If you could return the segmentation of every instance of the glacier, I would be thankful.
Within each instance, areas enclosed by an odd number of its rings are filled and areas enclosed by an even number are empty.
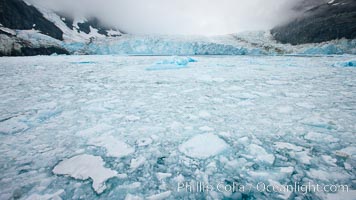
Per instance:
[[[64,47],[70,52],[75,54],[106,55],[195,55],[288,55],[292,54],[301,55],[329,55],[356,54],[356,40],[341,39],[317,44],[294,45],[281,44],[274,40],[272,36],[269,32],[259,31],[255,32],[246,32],[235,34],[208,37],[206,36],[182,36],[152,35],[124,35],[114,38],[99,38],[90,42],[85,45],[77,42],[64,44]]]
[[[299,56],[331,55],[356,54],[356,40],[340,39],[321,43],[297,45],[284,44],[278,43],[268,31],[264,31],[246,32],[235,34],[216,36],[209,36],[157,35],[131,35],[125,34],[118,37],[111,37],[81,36],[75,36],[68,34],[71,39],[60,41],[40,33],[34,30],[10,30],[12,35],[16,35],[17,38],[28,42],[33,48],[46,47],[57,47],[63,49],[74,55],[149,55],[163,56],[172,55],[188,56],[197,55],[301,55]],[[5,35],[0,35],[0,42],[3,44],[0,50],[5,54],[12,51],[14,39]],[[9,32],[6,28],[0,27],[2,31]],[[20,42],[16,47],[21,46]]]
[[[0,199],[251,199],[354,199],[356,190],[355,186],[356,142],[355,136],[356,104],[356,67],[347,67],[356,60],[354,55],[303,56],[303,54],[283,56],[230,55],[190,56],[143,56],[148,52],[155,52],[147,47],[141,51],[133,50],[141,56],[109,55],[82,55],[68,56],[0,57],[0,179]],[[284,191],[276,192],[258,191],[254,186],[260,183],[278,186],[295,183],[303,184],[333,184],[348,185],[350,191],[294,192]],[[183,183],[195,184],[201,182],[215,185],[222,184],[228,188],[238,183],[247,187],[245,191],[215,191],[198,192],[178,191],[177,187]],[[178,70],[146,70],[153,65],[187,66]]]

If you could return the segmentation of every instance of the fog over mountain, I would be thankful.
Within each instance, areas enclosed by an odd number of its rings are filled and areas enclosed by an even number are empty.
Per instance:
[[[115,26],[121,30],[129,33],[140,34],[197,34],[210,35],[234,33],[238,32],[254,30],[266,30],[271,28],[278,24],[286,22],[297,15],[300,10],[294,8],[304,0],[238,0],[168,0],[98,0],[64,0],[60,1],[56,0],[27,0],[26,2],[39,5],[72,15],[77,16],[95,16],[108,25]]]

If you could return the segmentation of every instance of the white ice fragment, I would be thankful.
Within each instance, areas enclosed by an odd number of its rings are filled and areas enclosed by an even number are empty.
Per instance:
[[[137,146],[141,147],[150,145],[151,143],[152,145],[152,139],[150,138],[140,138],[142,139],[138,139],[136,142]]]
[[[297,106],[308,109],[314,109],[315,107],[315,105],[311,103],[305,102],[298,102],[300,103],[296,103]]]
[[[347,170],[352,170],[353,168],[350,164],[345,162],[344,164],[344,168]]]
[[[328,164],[332,166],[338,166],[336,165],[337,159],[330,157],[332,156],[325,155],[323,155],[321,156],[324,161]]]
[[[61,200],[63,199],[59,196],[65,192],[63,189],[61,189],[54,193],[50,194],[42,194],[44,195],[38,194],[33,194],[26,198],[26,200]]]
[[[349,176],[350,175],[337,172],[326,171],[314,169],[310,169],[308,173],[307,171],[307,174],[310,178],[317,179],[324,181],[337,180],[345,180],[349,178]]]
[[[214,129],[210,127],[206,126],[201,127],[199,129],[200,131],[209,132],[214,131]]]
[[[269,181],[269,185],[273,186],[274,189],[279,193],[278,197],[282,199],[289,199],[292,193],[292,190],[287,189],[287,188],[278,182],[270,179],[267,181]]]
[[[136,121],[140,120],[140,117],[133,115],[129,115],[125,117],[126,120],[131,121]]]
[[[298,152],[303,150],[303,148],[299,146],[294,145],[294,144],[283,142],[275,142],[274,145],[277,149],[284,149],[296,151]]]
[[[156,62],[155,64],[145,69],[149,71],[160,70],[164,70],[175,69],[186,68],[189,63],[194,62],[198,62],[194,59],[189,57],[181,57],[175,56],[164,60]]]
[[[157,173],[156,174],[157,178],[160,182],[161,181],[172,176],[172,174],[170,173],[163,173],[159,172]]]
[[[356,194],[356,190],[350,190],[348,191],[340,191],[336,193],[328,193],[326,197],[326,200],[355,200]]]
[[[250,144],[248,150],[249,148],[249,153],[253,156],[256,161],[267,162],[265,163],[273,164],[275,159],[274,155],[273,154],[269,154],[264,148],[258,145],[254,144]]]
[[[133,182],[135,183],[120,185],[121,186],[117,186],[122,189],[130,189],[130,190],[139,188],[140,186],[141,188],[141,182]]]
[[[127,194],[125,198],[125,200],[143,200],[143,198],[138,196],[130,195],[132,194]]]
[[[293,107],[289,106],[281,106],[277,108],[277,110],[279,113],[288,114],[286,113],[290,113],[295,109]]]
[[[334,136],[319,133],[315,132],[308,132],[304,137],[305,139],[315,141],[323,141],[334,142],[338,142],[339,140],[339,139],[332,137]]]
[[[343,157],[349,157],[353,156],[352,157],[356,156],[356,147],[350,146],[348,147],[347,147],[343,149],[337,151],[336,153],[341,156],[342,154],[346,156]]]
[[[1,133],[8,134],[12,134],[20,132],[25,130],[28,129],[28,126],[23,122],[21,117],[14,117],[0,123],[0,135]]]
[[[78,135],[83,136],[90,136],[88,137],[92,136],[97,133],[101,133],[109,131],[112,129],[113,129],[113,127],[109,125],[105,124],[98,124],[92,127],[78,132]]]
[[[168,191],[161,193],[147,197],[146,199],[149,200],[163,200],[167,198],[171,195],[172,192],[171,191]]]
[[[309,156],[309,150],[299,146],[294,145],[294,144],[283,142],[275,142],[274,145],[277,149],[283,150],[289,150],[289,155],[292,157],[294,157],[304,164],[310,164],[312,159],[313,158]]]
[[[85,154],[79,155],[62,161],[53,168],[53,173],[59,175],[69,175],[69,176],[79,180],[86,180],[90,178],[93,180],[92,186],[96,193],[101,194],[106,188],[105,182],[109,179],[117,176],[117,172],[103,166],[106,164],[100,156],[96,156]]]
[[[182,175],[180,174],[174,178],[174,182],[175,181],[178,183],[183,183],[185,179],[186,178]]]
[[[131,154],[134,153],[135,149],[124,142],[121,141],[117,139],[117,138],[110,135],[100,135],[102,136],[94,137],[90,138],[88,142],[90,144],[96,146],[102,147],[106,149],[107,151],[107,155],[113,157],[123,157]]]
[[[199,117],[203,118],[207,118],[211,117],[211,114],[207,111],[200,111],[198,115],[199,115]]]
[[[280,170],[280,172],[290,174],[294,171],[294,167],[281,167]]]
[[[135,170],[141,166],[144,165],[145,161],[146,163],[146,158],[142,156],[139,157],[131,160],[130,167],[132,170]]]
[[[184,143],[179,146],[179,151],[183,153],[189,157],[204,159],[208,158],[215,155],[219,154],[228,148],[228,145],[222,139],[215,135],[211,133],[207,134],[196,135]]]
[[[308,150],[309,151],[305,151],[297,152],[296,151],[295,156],[301,163],[306,164],[311,164],[312,157],[309,155],[310,151]],[[291,156],[293,156],[293,153],[295,152],[291,153]]]

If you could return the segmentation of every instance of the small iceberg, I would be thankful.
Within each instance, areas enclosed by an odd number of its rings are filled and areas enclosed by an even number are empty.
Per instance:
[[[178,69],[187,68],[189,63],[193,62],[197,62],[198,61],[194,59],[189,57],[180,57],[176,56],[160,61],[156,62],[155,64],[145,69],[149,71],[164,70]]]

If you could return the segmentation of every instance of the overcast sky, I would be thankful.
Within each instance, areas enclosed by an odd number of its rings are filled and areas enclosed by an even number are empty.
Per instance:
[[[252,30],[264,30],[269,29],[277,24],[285,22],[297,14],[292,9],[300,0],[60,0],[26,0],[29,2],[34,2],[59,11],[65,11],[75,15],[95,15],[106,23],[113,25],[129,33],[142,34],[194,34],[213,35],[233,33]]]

